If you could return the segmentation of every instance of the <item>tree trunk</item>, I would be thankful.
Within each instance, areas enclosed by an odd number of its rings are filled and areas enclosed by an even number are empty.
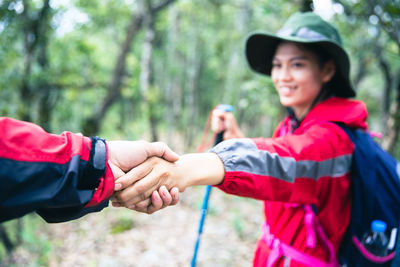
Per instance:
[[[239,83],[243,80],[243,73],[245,73],[245,69],[247,66],[241,63],[240,58],[244,57],[243,56],[242,45],[237,41],[231,49],[231,55],[227,69],[228,69],[222,99],[224,103],[231,104],[235,105],[235,102],[245,97],[245,93]],[[235,29],[237,29],[239,34],[243,35],[247,34],[249,30],[248,27],[252,14],[251,9],[252,0],[247,0],[242,5],[238,15],[238,19],[235,22]],[[237,118],[239,126],[243,120],[247,107],[241,108],[240,106],[236,106],[237,113],[238,117]]]
[[[136,34],[139,30],[141,26],[144,15],[142,10],[138,12],[133,14],[131,20],[131,22],[127,29],[126,34],[125,41],[121,45],[121,50],[114,68],[113,74],[110,82],[107,89],[107,95],[99,105],[99,106],[94,112],[92,116],[86,119],[82,127],[84,134],[89,135],[95,135],[100,130],[101,122],[110,106],[117,100],[120,95],[121,88],[122,84],[122,80],[125,74],[126,62],[127,56],[130,50],[131,45]],[[166,0],[154,7],[152,7],[150,12],[155,13],[163,9],[176,0]]]
[[[390,69],[389,65],[384,58],[383,58],[381,53],[380,52],[378,56],[379,60],[379,65],[381,68],[384,79],[383,103],[383,121],[386,121],[389,115],[390,108],[390,104],[392,84],[392,78]]]
[[[15,246],[14,245],[10,239],[5,228],[1,223],[0,225],[0,238],[2,242],[8,253],[12,252]]]
[[[314,11],[312,10],[313,2],[312,0],[300,0],[300,9],[299,7],[300,12],[303,12]]]
[[[353,83],[355,89],[356,91],[359,86],[359,85],[365,76],[366,74],[367,69],[366,68],[366,60],[364,56],[360,55],[357,66],[357,71],[354,78]]]
[[[126,61],[127,56],[130,50],[131,45],[134,38],[142,23],[143,18],[143,14],[136,14],[136,13],[132,15],[131,22],[127,29],[126,34],[125,40],[121,45],[120,53],[117,59],[111,79],[107,89],[107,95],[100,104],[91,117],[86,120],[82,128],[85,135],[95,135],[100,130],[101,122],[105,115],[108,109],[120,95],[122,80],[125,73]]]
[[[196,128],[196,122],[198,118],[198,102],[197,100],[199,76],[203,59],[202,53],[203,49],[201,40],[199,40],[197,28],[200,28],[196,26],[196,29],[192,32],[190,48],[190,52],[188,54],[187,65],[188,63],[187,72],[187,81],[186,85],[187,91],[185,94],[184,104],[186,109],[185,116],[185,123],[186,127],[185,134],[185,146],[189,148],[192,147],[194,139]]]
[[[153,79],[152,75],[151,61],[153,48],[155,35],[154,24],[154,15],[150,11],[150,6],[151,2],[147,2],[147,11],[144,20],[145,35],[144,42],[142,48],[141,64],[140,83],[140,89],[147,111],[148,117],[151,133],[151,140],[154,141],[158,140],[158,136],[157,127],[158,121],[156,111],[157,106],[153,104],[155,95],[153,94],[156,92],[150,92],[152,85]]]
[[[173,143],[174,140],[173,135],[175,131],[176,125],[176,115],[181,114],[181,99],[180,88],[178,78],[178,73],[176,73],[177,67],[176,61],[178,57],[176,47],[177,37],[179,33],[177,25],[179,25],[178,18],[178,11],[176,7],[171,7],[169,13],[168,33],[167,54],[167,67],[166,75],[164,80],[165,88],[166,110],[165,115],[165,119],[168,126],[166,130],[166,142],[173,147],[175,146]]]
[[[46,131],[51,132],[51,122],[52,112],[56,102],[58,91],[53,89],[49,84],[48,80],[44,80],[44,82],[40,84],[38,89],[39,105],[39,113],[38,122]],[[48,30],[50,27],[50,19],[49,17],[50,13],[50,9],[49,0],[46,0],[41,12],[41,19],[42,23],[39,25],[38,46],[38,57],[37,55],[38,64],[44,71],[49,69],[49,62],[47,53],[48,41]]]
[[[386,150],[390,152],[391,154],[395,155],[395,150],[400,130],[400,81],[399,79],[397,86],[397,92],[396,100],[392,103],[390,111],[390,116],[387,122],[386,134],[385,137],[382,142],[382,147]]]
[[[46,52],[47,42],[47,30],[49,27],[50,3],[49,5],[50,0],[45,0],[39,14],[34,15],[30,14],[31,9],[30,8],[29,1],[23,1],[24,9],[21,15],[22,19],[24,22],[24,45],[25,63],[24,72],[21,84],[20,93],[20,99],[22,104],[18,110],[18,115],[20,119],[27,121],[32,121],[32,117],[30,108],[32,101],[36,95],[35,89],[30,83],[30,78],[32,66],[35,61],[35,53],[39,66],[43,69],[47,67],[48,63]],[[49,114],[51,109],[48,109]]]
[[[30,103],[32,99],[32,91],[30,87],[29,79],[31,71],[32,60],[33,54],[33,49],[35,45],[35,40],[36,36],[32,34],[30,29],[33,24],[30,18],[29,13],[30,9],[28,1],[24,1],[24,9],[21,15],[24,22],[24,36],[23,40],[24,46],[24,71],[20,91],[20,98],[22,105],[19,106],[17,114],[19,118],[25,121],[31,121],[31,114],[29,109]]]

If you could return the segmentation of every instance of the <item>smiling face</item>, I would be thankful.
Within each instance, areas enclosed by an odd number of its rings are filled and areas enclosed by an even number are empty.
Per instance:
[[[307,49],[302,46],[292,42],[283,42],[278,45],[272,63],[271,78],[279,95],[281,104],[286,107],[291,107],[294,111],[297,118],[303,118],[306,114],[322,88],[323,84],[327,83],[331,79],[335,72],[335,64],[331,59],[322,66],[316,54]]]

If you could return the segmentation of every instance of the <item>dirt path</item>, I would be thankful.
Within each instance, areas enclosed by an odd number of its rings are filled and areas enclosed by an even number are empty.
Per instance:
[[[200,217],[200,209],[204,188],[199,187],[189,189],[181,195],[181,201],[177,206],[168,208],[152,215],[141,214],[123,209],[109,208],[98,214],[92,214],[73,222],[49,225],[44,223],[40,225],[40,234],[46,236],[51,244],[49,266],[98,266],[169,267],[190,266],[195,241]],[[251,266],[252,255],[255,243],[259,235],[262,218],[261,203],[251,200],[227,195],[213,188],[210,201],[210,207],[203,233],[198,257],[197,266]],[[24,266],[36,255],[24,256],[23,248],[18,250],[14,256],[18,261],[17,266]]]

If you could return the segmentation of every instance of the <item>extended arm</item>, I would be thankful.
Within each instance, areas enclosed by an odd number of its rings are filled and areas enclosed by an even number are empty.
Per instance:
[[[175,164],[168,163],[152,158],[115,182],[121,183],[123,188],[129,187],[119,193],[114,200],[125,206],[133,205],[139,201],[149,196],[150,192],[162,185],[169,187],[176,186],[182,191],[188,186],[209,184],[216,185],[222,190],[228,193],[263,200],[280,201],[298,203],[317,203],[322,196],[317,193],[325,186],[332,186],[345,189],[342,192],[347,192],[348,186],[348,174],[350,169],[353,147],[346,135],[333,124],[323,127],[317,126],[304,134],[287,136],[279,138],[239,139],[232,139],[221,143],[212,149],[212,153],[183,155]],[[133,186],[127,187],[134,182],[136,182]],[[138,181],[141,176],[145,178]]]
[[[224,165],[218,156],[214,153],[199,153],[197,154],[188,154],[181,156],[179,160],[173,163],[154,157],[133,169],[124,176],[116,180],[116,184],[121,184],[121,187],[125,189],[117,193],[113,199],[114,205],[123,206],[135,209],[134,205],[144,199],[147,199],[153,191],[164,185],[169,189],[176,186],[182,193],[188,186],[205,185],[216,185],[222,183],[224,176]]]
[[[106,142],[98,138],[90,138],[68,132],[59,135],[49,134],[37,125],[8,118],[0,117],[0,131],[2,135],[0,142],[0,222],[22,216],[28,212],[36,211],[49,222],[56,222],[74,219],[93,211],[98,211],[107,206],[109,198],[114,191],[114,172],[119,175],[142,162],[151,156],[159,156],[172,161],[179,157],[164,144],[141,141],[130,142],[126,141]]]

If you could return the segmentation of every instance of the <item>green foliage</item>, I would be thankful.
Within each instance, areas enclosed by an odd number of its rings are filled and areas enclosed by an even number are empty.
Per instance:
[[[189,121],[196,132],[200,132],[205,123],[208,112],[218,103],[234,104],[239,122],[249,136],[270,135],[274,126],[281,116],[278,100],[270,80],[250,71],[243,55],[244,41],[249,32],[256,30],[276,31],[289,15],[300,8],[291,1],[282,1],[279,6],[270,1],[258,0],[247,6],[245,1],[178,1],[173,8],[177,20],[171,21],[172,9],[157,14],[155,27],[156,37],[152,63],[154,76],[151,92],[151,108],[142,105],[143,99],[139,92],[140,86],[139,78],[143,35],[141,31],[135,36],[131,52],[127,58],[125,77],[122,82],[121,96],[107,112],[107,124],[103,124],[102,133],[108,136],[134,137],[148,136],[147,115],[159,118],[160,129],[164,129],[166,114],[174,113],[176,131],[187,131]],[[40,88],[50,84],[54,105],[51,124],[53,131],[60,132],[66,129],[80,132],[82,123],[91,116],[106,95],[107,87],[110,83],[120,46],[125,37],[125,30],[129,24],[133,13],[138,11],[138,4],[122,0],[89,2],[76,0],[62,6],[52,6],[52,31],[47,31],[49,42],[47,48],[49,67],[44,69],[34,64],[30,76],[25,78],[24,71],[23,24],[18,18],[21,14],[8,8],[10,2],[2,1],[3,23],[8,24],[0,36],[0,65],[4,71],[0,75],[0,109],[3,115],[17,117],[21,104],[19,90],[22,80],[27,79],[34,90],[30,109],[34,120],[39,117],[35,107],[41,106]],[[370,81],[379,80],[373,53],[367,52],[373,49],[373,31],[359,20],[337,15],[334,22],[342,33],[346,48],[350,51],[352,62],[356,62],[364,57]],[[60,35],[58,30],[63,27],[61,18],[69,12],[77,12],[88,17],[84,22],[76,22],[73,28]],[[389,41],[384,50],[386,57],[395,68],[399,68],[399,60],[392,55],[398,54],[398,47]],[[351,5],[356,15],[366,10],[364,2],[359,1]],[[378,84],[363,83],[357,91],[361,92],[383,86]],[[388,10],[393,18],[398,9],[386,2],[382,10]],[[167,102],[170,92],[167,86],[171,86],[177,91],[172,103]],[[41,4],[37,1],[31,7],[31,12],[38,12]],[[197,71],[197,80],[191,80],[190,74]],[[352,75],[356,73],[358,66],[354,63]],[[360,42],[368,49],[359,49]],[[188,101],[191,93],[195,103]],[[262,127],[253,128],[254,124]]]
[[[18,239],[21,239],[20,250],[23,251],[24,258],[19,261],[21,263],[25,266],[45,266],[47,265],[52,252],[52,244],[49,237],[43,229],[43,220],[35,215],[28,215],[21,219],[22,228],[18,229],[17,219],[15,220],[3,223],[12,242],[16,244]],[[1,263],[13,262],[8,258],[12,256],[6,253],[3,245],[1,243],[0,248],[0,266]],[[10,266],[15,266],[11,263],[10,263]],[[26,258],[30,255],[28,259]]]
[[[140,79],[144,33],[140,28],[135,34],[126,58],[120,91],[102,120],[101,131],[97,134],[109,139],[150,139],[150,118],[155,119],[160,138],[169,143],[176,143],[183,147],[181,152],[188,152],[197,146],[210,110],[220,103],[232,104],[235,108],[234,113],[245,133],[251,137],[271,135],[274,128],[285,112],[280,106],[278,98],[270,78],[251,72],[244,56],[244,42],[249,33],[256,30],[275,31],[280,28],[289,15],[299,10],[301,1],[291,1],[249,0],[180,0],[155,15],[155,40],[152,52],[150,88],[147,95],[142,95]],[[49,16],[42,21],[39,36],[34,36],[34,22],[39,20],[44,1],[36,0],[20,1],[2,0],[0,6],[0,115],[22,119],[27,113],[34,122],[50,124],[52,132],[59,133],[65,130],[80,132],[85,121],[96,113],[107,95],[126,34],[126,30],[133,19],[141,15],[139,7],[140,1],[116,0],[88,1],[81,0],[67,1],[57,5],[51,1]],[[395,38],[400,21],[400,5],[398,0],[375,1],[371,9],[372,1],[334,0],[336,14],[328,19],[337,26],[342,35],[345,47],[351,56],[352,68],[351,74],[354,82],[364,67],[364,73],[357,85],[358,98],[366,102],[370,115],[370,124],[374,130],[382,130],[383,92],[385,81],[377,55],[381,55],[389,65],[394,87],[399,81],[397,75],[400,69],[399,45]],[[37,262],[44,263],[51,248],[48,240],[37,235],[35,219],[28,217],[29,223],[24,223],[24,246],[44,257]],[[128,219],[122,218],[113,225],[112,233],[118,233],[136,226]],[[243,224],[238,210],[233,217],[233,224],[238,234],[243,233]],[[49,106],[49,121],[41,121],[42,106]],[[41,40],[30,51],[27,46],[35,40]],[[209,213],[214,214],[220,212],[217,207],[210,207]],[[47,58],[47,65],[40,61],[44,54]],[[33,247],[33,240],[38,241],[36,252]],[[165,140],[168,132],[174,133],[170,139]],[[189,140],[175,140],[177,135]],[[397,95],[392,91],[391,102]],[[0,249],[0,256],[4,256],[5,251]],[[30,88],[24,92],[24,85]]]
[[[233,227],[238,235],[239,237],[243,238],[244,230],[244,226],[242,225],[246,222],[244,222],[242,212],[241,214],[240,210],[235,209],[232,213],[232,221]]]
[[[118,234],[131,229],[135,227],[135,222],[131,219],[133,218],[123,217],[118,220],[111,225],[111,233],[114,234]]]

